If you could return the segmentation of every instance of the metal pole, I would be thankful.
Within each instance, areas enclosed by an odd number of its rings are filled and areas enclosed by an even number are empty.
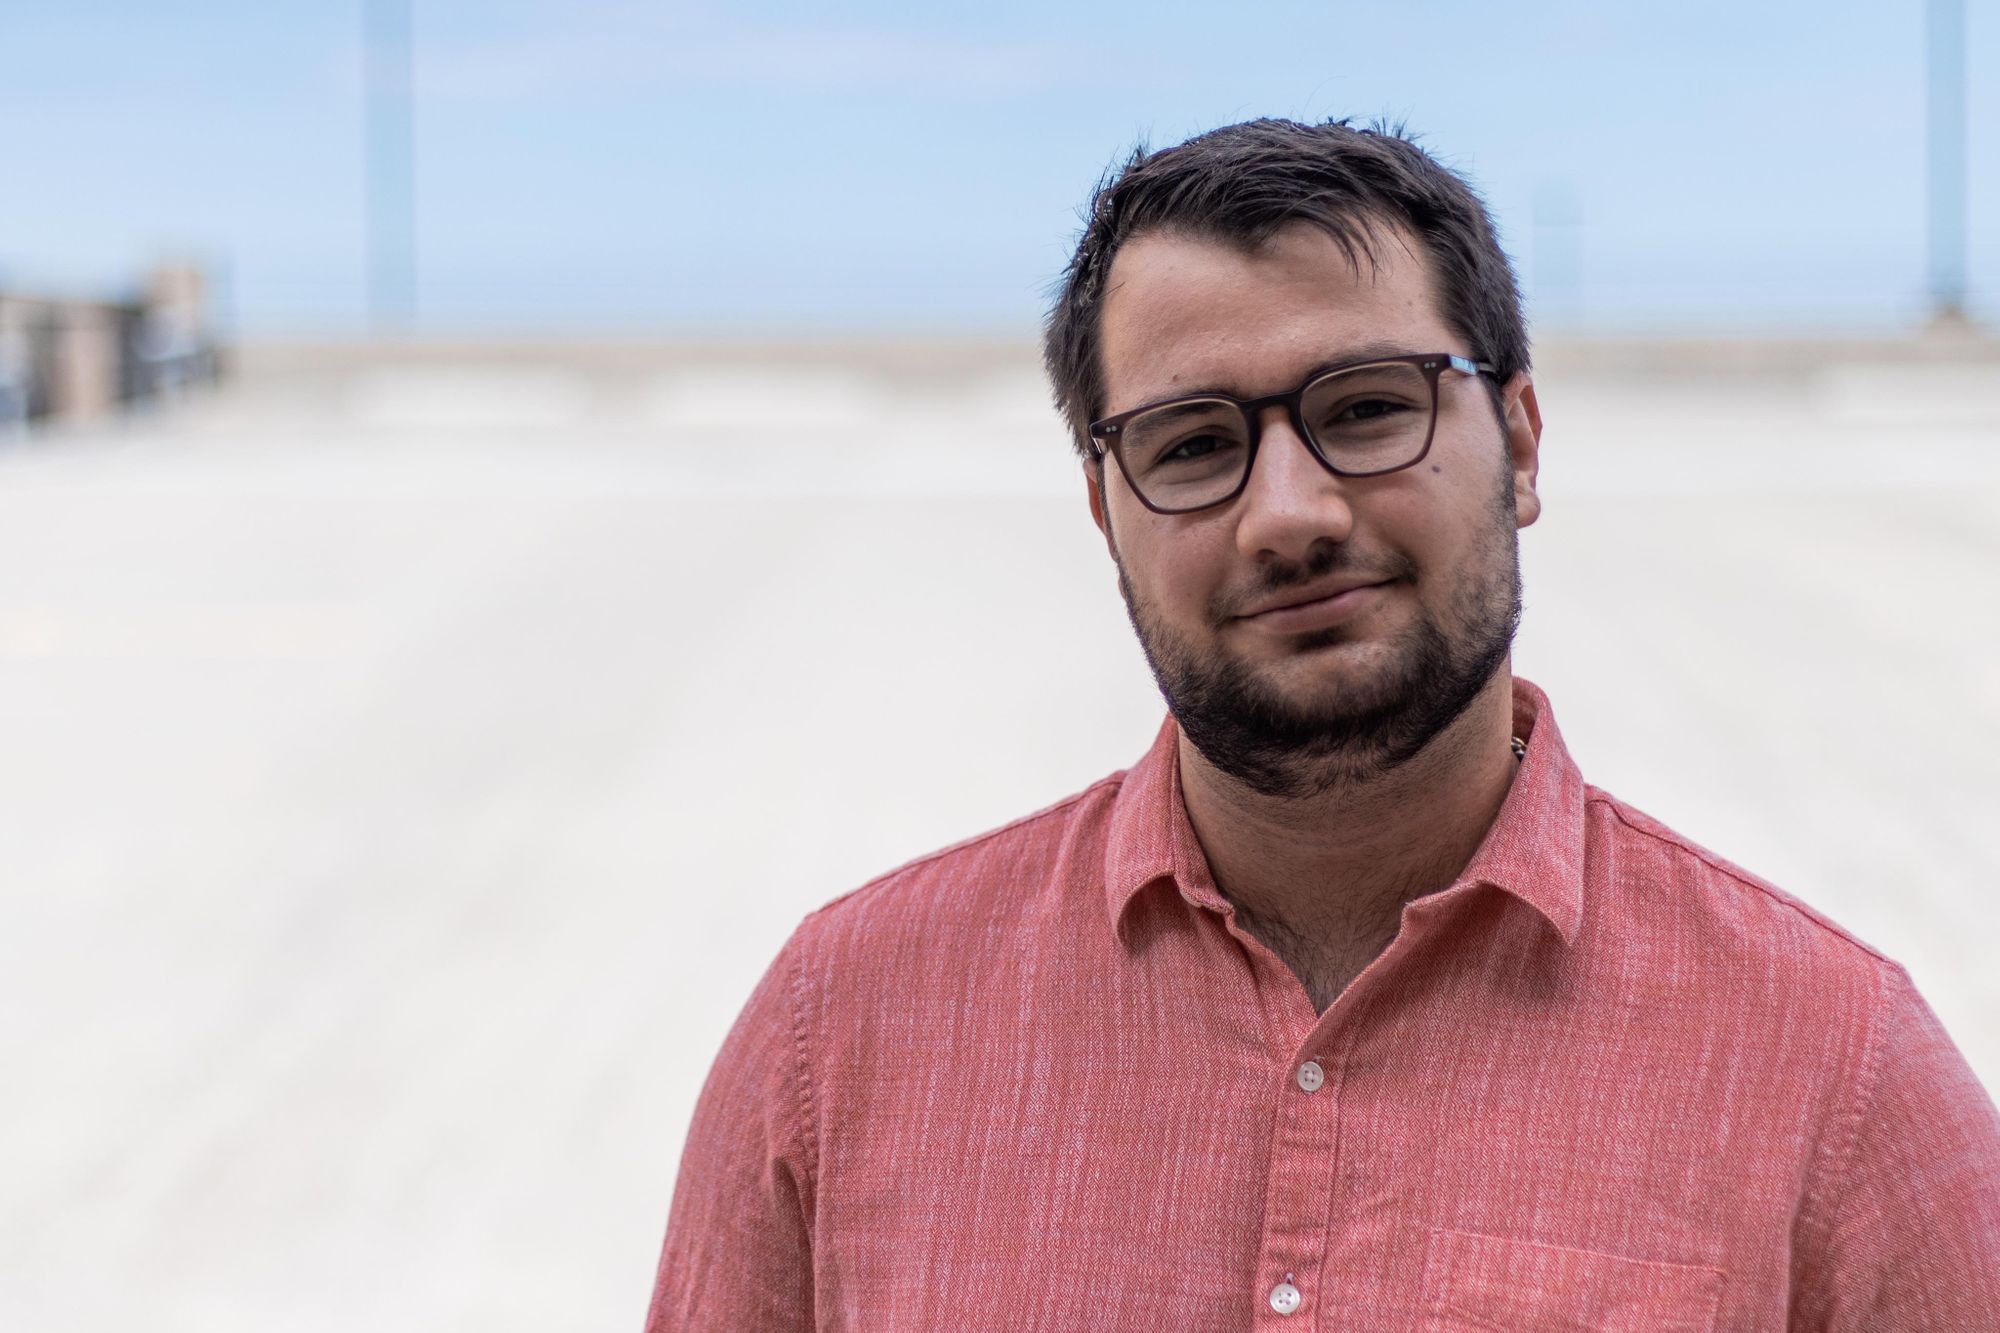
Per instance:
[[[1962,323],[1967,317],[1965,65],[1963,0],[1928,0],[1928,150],[1930,291],[1934,324]]]
[[[411,0],[364,0],[367,253],[370,322],[377,332],[407,327],[415,316],[414,179],[412,105]]]

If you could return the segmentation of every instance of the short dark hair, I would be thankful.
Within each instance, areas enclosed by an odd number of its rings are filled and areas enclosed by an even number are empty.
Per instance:
[[[1104,374],[1101,358],[1101,315],[1105,280],[1118,249],[1139,234],[1173,232],[1255,248],[1288,222],[1306,222],[1329,234],[1355,264],[1370,260],[1384,226],[1413,235],[1434,274],[1443,320],[1466,341],[1468,353],[1495,366],[1497,384],[1529,366],[1529,345],[1516,278],[1481,200],[1467,182],[1423,151],[1401,125],[1353,126],[1345,119],[1310,125],[1288,120],[1260,119],[1216,129],[1155,153],[1140,145],[1115,175],[1107,171],[1090,200],[1085,226],[1045,325],[1044,358],[1057,406],[1067,422],[1079,455],[1090,456],[1088,425],[1103,410]]]

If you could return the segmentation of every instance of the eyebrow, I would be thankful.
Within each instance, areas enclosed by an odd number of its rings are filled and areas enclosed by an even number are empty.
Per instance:
[[[1376,360],[1417,355],[1397,342],[1377,340],[1351,346],[1309,368],[1296,382],[1303,384],[1331,370]],[[1247,401],[1263,395],[1244,395],[1231,386],[1212,384],[1207,386],[1193,386],[1166,394],[1147,397],[1126,411],[1193,397],[1224,397]]]
[[[1212,413],[1218,410],[1213,403],[1213,395],[1191,395],[1202,401],[1184,402],[1180,401],[1183,396],[1163,401],[1161,412],[1170,420],[1199,416],[1205,413]]]

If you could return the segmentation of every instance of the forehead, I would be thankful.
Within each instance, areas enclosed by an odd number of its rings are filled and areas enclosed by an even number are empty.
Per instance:
[[[1295,222],[1254,248],[1183,234],[1151,232],[1121,246],[1110,269],[1100,327],[1106,414],[1181,394],[1213,391],[1249,398],[1290,389],[1313,368],[1333,360],[1394,352],[1464,351],[1439,314],[1429,265],[1412,239],[1399,230],[1379,229],[1372,238],[1373,259],[1362,253],[1352,262],[1334,239],[1313,225]]]

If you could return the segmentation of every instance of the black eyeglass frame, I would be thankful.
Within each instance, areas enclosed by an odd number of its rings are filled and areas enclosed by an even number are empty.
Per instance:
[[[1293,428],[1316,461],[1332,475],[1351,478],[1381,476],[1409,468],[1424,460],[1434,438],[1440,407],[1439,379],[1446,369],[1498,379],[1496,367],[1448,352],[1373,358],[1322,369],[1294,390],[1247,401],[1213,392],[1157,401],[1090,423],[1087,428],[1096,461],[1101,465],[1107,453],[1114,456],[1134,495],[1148,509],[1163,516],[1194,513],[1230,503],[1242,493],[1253,470],[1261,438],[1260,413],[1270,406],[1284,405]],[[1307,392],[1328,378],[1371,367],[1393,364],[1414,366],[1425,374],[1431,393],[1430,418],[1424,444],[1414,457],[1393,467],[1366,471],[1346,471],[1329,460],[1303,419],[1302,400]],[[1123,428],[1137,417],[1158,410],[1198,402],[1218,402],[1231,404],[1243,413],[1248,444],[1245,464],[1236,486],[1227,494],[1215,500],[1184,508],[1166,508],[1152,502],[1133,479],[1122,454]]]

